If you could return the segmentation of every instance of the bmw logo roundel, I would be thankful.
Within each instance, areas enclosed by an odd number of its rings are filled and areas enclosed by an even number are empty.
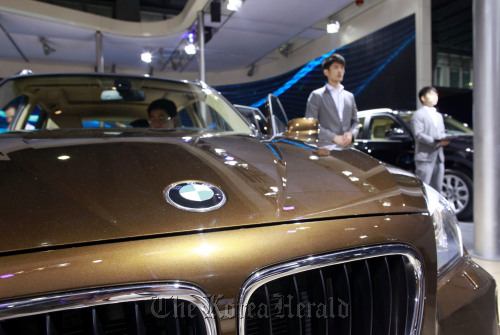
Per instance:
[[[205,212],[217,209],[223,206],[226,201],[226,196],[219,188],[211,184],[199,181],[184,181],[169,185],[164,191],[164,195],[167,202],[176,207],[187,211],[200,212]]]

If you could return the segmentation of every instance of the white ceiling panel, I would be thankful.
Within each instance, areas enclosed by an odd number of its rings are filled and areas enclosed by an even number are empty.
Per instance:
[[[90,35],[94,35],[95,31],[78,27],[71,25],[58,23],[25,16],[4,13],[0,13],[0,22],[5,29],[10,33],[14,33],[28,35],[74,39],[85,39]]]
[[[260,21],[252,20],[239,17],[234,17],[224,26],[224,30],[239,30],[256,32],[275,35],[292,36],[304,29],[303,26],[294,24],[285,25],[274,22]]]
[[[322,37],[326,32],[326,26],[322,29],[317,29],[309,28],[304,30],[297,35],[298,38],[301,38],[313,40]]]
[[[11,60],[14,59],[18,59],[22,60],[22,57],[8,38],[8,37],[0,32],[0,47],[1,45],[0,51],[1,57],[7,59]]]
[[[241,10],[234,15],[237,17],[243,17],[250,20],[272,22],[284,25],[299,25],[306,27],[311,25],[335,12],[348,4],[354,2],[351,0],[298,0],[294,1],[286,0],[250,0],[244,2]]]
[[[323,30],[310,28],[315,24],[349,4],[355,0],[246,0],[239,12],[230,12],[223,9],[220,23],[212,23],[209,12],[204,15],[205,25],[214,27],[214,33],[211,39],[207,42],[205,50],[205,65],[207,71],[221,71],[245,68],[255,63],[260,64],[273,60],[276,55],[274,51],[287,42],[301,40],[302,45],[325,34]],[[23,15],[0,12],[0,23],[6,32],[0,30],[0,59],[23,59],[8,37],[9,35],[30,61],[67,64],[83,64],[93,67],[96,63],[96,30],[79,27],[68,18],[68,24],[62,24],[60,17],[40,19],[39,15],[27,12]],[[166,35],[153,38],[124,36],[119,30],[114,33],[102,33],[104,63],[108,67],[111,63],[124,68],[142,69],[148,66],[140,61],[140,54],[148,49],[153,52],[153,67],[164,63],[181,43],[186,32],[174,35]],[[44,55],[42,45],[39,40],[40,35],[45,38],[49,46],[56,50],[48,55]],[[198,64],[194,59],[183,70],[198,70]],[[103,16],[102,20],[112,20]]]
[[[264,55],[279,46],[287,40],[287,37],[282,35],[278,35],[238,30],[221,30],[214,36],[207,47],[213,50],[226,50],[231,53],[236,54],[247,54],[255,56],[260,53]],[[227,40],[231,41],[232,47],[227,49]]]

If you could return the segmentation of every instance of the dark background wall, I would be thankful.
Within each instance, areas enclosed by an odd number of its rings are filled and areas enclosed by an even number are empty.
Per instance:
[[[300,117],[304,116],[308,95],[315,89],[325,85],[325,79],[321,67],[321,60],[334,52],[342,54],[346,59],[346,74],[342,84],[355,95],[357,104],[359,110],[386,107],[396,109],[412,110],[416,109],[416,69],[415,46],[415,17],[411,15],[350,44],[332,51],[315,59],[301,67],[282,75],[264,80],[249,83],[215,87],[234,104],[251,105],[261,108],[268,93],[278,95],[289,118]]]
[[[472,111],[473,101],[473,90],[447,88],[441,87],[437,87],[439,95],[439,101],[437,106],[441,113],[448,114],[460,121],[468,124],[473,129],[473,115]]]

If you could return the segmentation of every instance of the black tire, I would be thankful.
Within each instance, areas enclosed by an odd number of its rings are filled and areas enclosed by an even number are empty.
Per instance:
[[[473,203],[473,184],[471,178],[463,172],[456,170],[445,170],[442,193],[452,205],[455,211],[457,218],[461,220],[469,219],[472,217]]]

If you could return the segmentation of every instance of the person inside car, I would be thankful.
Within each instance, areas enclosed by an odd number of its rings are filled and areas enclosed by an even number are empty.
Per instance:
[[[9,125],[12,121],[16,113],[17,107],[16,105],[10,105],[5,108],[5,110],[6,120]]]
[[[177,108],[174,102],[170,100],[162,98],[155,100],[148,106],[148,110],[149,124],[150,128],[175,128],[177,125]]]

